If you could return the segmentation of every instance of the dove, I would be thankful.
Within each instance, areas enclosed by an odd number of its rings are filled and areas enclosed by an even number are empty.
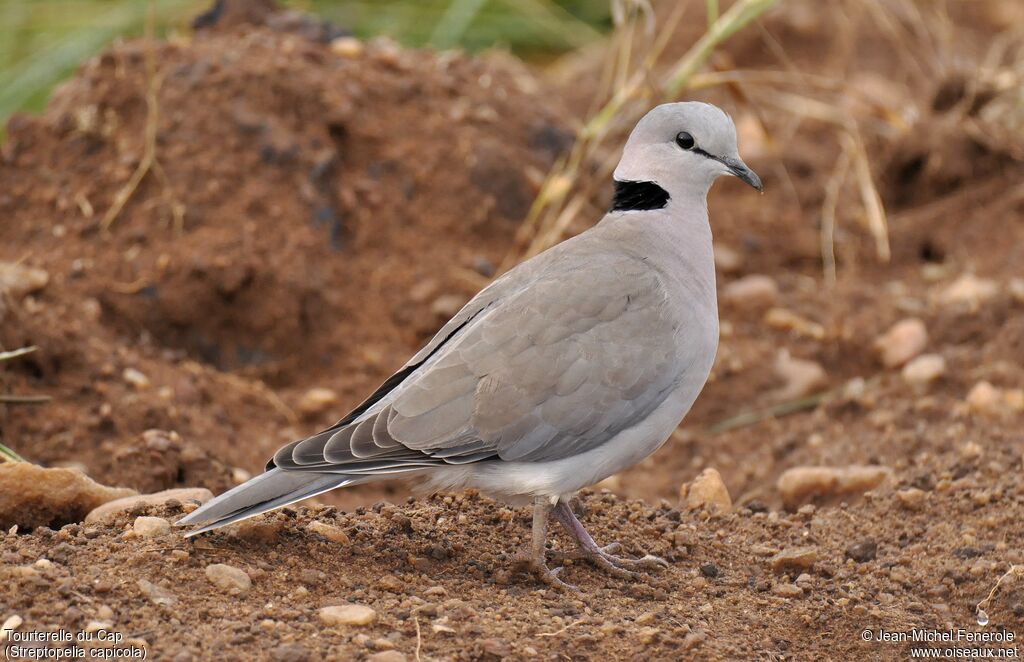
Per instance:
[[[332,490],[385,478],[407,477],[434,491],[472,488],[513,505],[533,504],[532,541],[516,559],[545,584],[572,590],[547,563],[547,526],[552,514],[577,544],[576,556],[615,576],[634,578],[668,564],[654,556],[618,557],[621,545],[598,546],[570,505],[576,492],[636,464],[659,449],[683,420],[709,377],[719,341],[719,321],[707,193],[718,176],[732,175],[763,192],[760,178],[739,158],[734,123],[720,108],[701,102],[676,102],[655,106],[634,126],[613,174],[614,192],[610,210],[595,226],[513,267],[474,296],[426,345],[364,401],[330,428],[279,449],[261,474],[208,502],[179,521],[178,525],[199,525],[186,534],[191,536]]]

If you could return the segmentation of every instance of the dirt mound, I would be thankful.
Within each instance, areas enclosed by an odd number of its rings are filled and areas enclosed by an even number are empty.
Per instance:
[[[256,25],[237,20],[197,34],[192,40],[154,45],[155,75],[147,74],[147,44],[129,41],[94,58],[56,92],[45,116],[12,118],[0,166],[1,259],[23,260],[50,273],[51,285],[2,325],[3,346],[35,344],[45,349],[35,359],[18,364],[10,385],[46,390],[57,398],[42,417],[36,409],[9,413],[5,438],[31,460],[84,462],[104,480],[150,488],[153,481],[116,473],[120,455],[107,462],[94,456],[105,443],[117,449],[151,427],[172,430],[231,463],[256,468],[299,422],[289,406],[250,378],[266,380],[293,404],[311,385],[334,387],[341,400],[321,417],[330,421],[403,362],[448,315],[485,282],[536,191],[536,184],[568,140],[565,127],[534,76],[509,58],[404,51],[389,43],[311,38],[290,13],[267,15]],[[146,153],[147,91],[153,87],[158,106],[154,164],[103,233],[102,221]]]

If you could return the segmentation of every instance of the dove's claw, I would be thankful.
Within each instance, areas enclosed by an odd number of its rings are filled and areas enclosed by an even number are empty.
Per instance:
[[[633,559],[617,556],[616,553],[622,551],[622,545],[616,542],[600,548],[576,517],[568,503],[561,502],[554,507],[554,515],[577,542],[580,550],[574,554],[564,554],[564,558],[572,558],[585,560],[616,577],[634,579],[641,578],[635,570],[654,571],[668,568],[668,563],[663,559],[649,554],[639,559]]]

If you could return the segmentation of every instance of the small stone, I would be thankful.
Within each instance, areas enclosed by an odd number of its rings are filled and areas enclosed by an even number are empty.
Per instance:
[[[787,350],[781,350],[777,355],[774,367],[776,375],[783,381],[783,385],[773,394],[776,400],[785,401],[803,397],[823,387],[827,382],[827,376],[823,367],[816,362],[804,359],[793,358]]]
[[[246,482],[252,478],[252,474],[248,471],[239,467],[235,467],[231,469],[231,479],[233,484],[238,485]]]
[[[725,514],[730,513],[733,507],[732,500],[729,493],[719,472],[713,468],[705,468],[690,484],[684,484],[680,490],[680,500],[685,501],[687,508],[692,510],[704,508],[710,511]]]
[[[811,569],[818,559],[817,549],[813,547],[806,546],[801,547],[785,549],[779,552],[768,561],[773,570],[780,571],[790,569]]]
[[[928,340],[927,330],[922,320],[915,318],[908,318],[896,323],[887,331],[875,341],[874,346],[880,357],[883,364],[888,368],[899,367],[920,354],[926,347]]]
[[[213,498],[212,492],[205,488],[176,488],[150,494],[129,496],[109,501],[93,509],[85,518],[85,523],[96,523],[107,520],[120,513],[146,507],[162,506],[173,500],[182,503],[192,500],[202,503]]]
[[[780,597],[789,598],[801,597],[803,594],[803,589],[792,583],[781,583],[775,585],[772,589],[772,593]]]
[[[149,379],[144,373],[137,369],[132,367],[124,368],[122,375],[123,380],[129,385],[138,390],[142,390],[148,388],[151,383]]]
[[[8,640],[10,632],[19,628],[24,622],[23,618],[19,615],[15,614],[7,618],[0,627],[0,641]]]
[[[27,528],[42,526],[54,521],[77,521],[83,513],[103,504],[135,493],[132,489],[108,487],[95,482],[75,469],[43,467],[26,462],[0,462],[0,528],[6,530],[15,525]]]
[[[163,606],[169,606],[174,604],[177,598],[168,591],[168,590],[145,579],[138,579],[137,585],[142,593],[155,604]]]
[[[798,335],[818,340],[824,339],[826,334],[824,327],[817,323],[806,319],[786,309],[776,307],[768,310],[764,317],[764,323],[773,328],[790,331]]]
[[[270,659],[276,662],[305,662],[311,658],[309,649],[297,643],[287,643],[273,648],[269,650]]]
[[[327,625],[354,625],[358,626],[372,624],[376,619],[377,615],[375,610],[365,605],[352,604],[322,607],[318,612],[318,618]]]
[[[777,481],[777,487],[787,508],[796,508],[816,497],[836,496],[850,494],[863,493],[880,485],[891,473],[890,468],[876,465],[852,465],[845,467],[818,467],[808,466],[791,468],[783,473]]]
[[[97,617],[101,620],[108,621],[112,621],[115,615],[113,611],[109,606],[105,605],[101,605],[97,610]]]
[[[946,369],[945,359],[939,354],[924,354],[913,359],[904,366],[901,373],[904,380],[908,383],[916,386],[929,384],[943,375]]]
[[[109,630],[113,627],[112,623],[105,621],[91,620],[85,626],[84,631],[88,633],[95,633],[101,630]]]
[[[247,592],[251,586],[251,578],[245,571],[239,568],[225,564],[211,564],[206,567],[205,573],[210,582],[220,589],[232,595],[237,595]]]
[[[806,573],[801,573],[797,578],[795,583],[802,588],[809,588],[813,583],[813,578],[810,574]]]
[[[306,391],[300,398],[297,404],[297,409],[300,414],[304,416],[309,417],[322,413],[335,406],[339,400],[337,393],[331,389],[319,387],[315,387]]]
[[[706,577],[710,578],[714,578],[718,576],[720,571],[716,565],[712,563],[707,563],[700,566],[700,570],[702,574]]]
[[[865,539],[849,546],[845,551],[845,555],[856,562],[862,563],[874,560],[877,554],[877,543],[871,539]]]
[[[133,524],[133,529],[136,535],[142,538],[150,538],[166,534],[170,531],[170,524],[166,519],[159,517],[140,516],[136,518]]]
[[[351,59],[359,58],[365,52],[365,46],[363,42],[357,38],[349,36],[334,38],[330,43],[329,47],[332,53],[340,57]]]
[[[749,275],[727,284],[723,289],[722,294],[723,301],[745,308],[761,308],[771,306],[777,300],[779,293],[779,288],[773,279],[765,275],[755,274]]]
[[[1001,389],[984,380],[975,384],[967,395],[966,402],[969,411],[988,416],[1003,416],[1024,411],[1024,390],[1018,389]]]
[[[369,662],[407,662],[408,659],[406,655],[396,650],[386,650],[369,655],[366,659]]]
[[[965,306],[975,310],[982,304],[994,298],[999,293],[999,285],[993,280],[980,278],[972,274],[968,273],[961,276],[942,291],[938,299],[942,304]]]
[[[453,294],[447,294],[437,297],[431,305],[431,311],[436,317],[448,319],[452,317],[461,310],[466,301],[465,297]]]
[[[713,253],[715,266],[723,273],[727,274],[736,272],[740,270],[743,264],[742,256],[734,249],[726,245],[716,242],[713,247]]]
[[[447,591],[444,587],[440,586],[432,586],[424,591],[424,595],[433,597],[434,596],[440,596],[447,595]]]
[[[14,262],[0,261],[0,300],[6,295],[15,300],[19,300],[30,294],[42,289],[48,284],[49,276],[45,270]]]
[[[344,530],[339,527],[317,520],[313,520],[307,527],[308,530],[321,536],[331,541],[339,544],[346,545],[350,543],[349,537]]]
[[[393,575],[388,574],[381,577],[376,583],[377,586],[383,590],[395,593],[400,593],[404,589],[405,585],[402,581]]]
[[[926,493],[922,490],[918,488],[911,488],[900,490],[896,492],[897,499],[902,507],[908,510],[917,511],[923,508],[926,497]]]

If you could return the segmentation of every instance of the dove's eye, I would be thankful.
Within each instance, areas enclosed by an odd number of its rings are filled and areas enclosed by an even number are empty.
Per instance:
[[[693,137],[690,133],[684,131],[677,134],[675,141],[683,150],[691,150],[695,145],[695,141]]]

